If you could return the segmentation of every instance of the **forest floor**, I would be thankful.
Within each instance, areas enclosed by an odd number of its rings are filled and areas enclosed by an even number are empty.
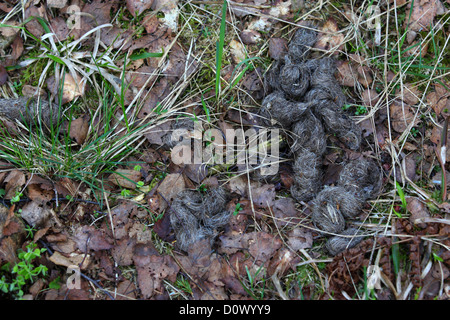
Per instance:
[[[273,300],[366,299],[441,300],[450,299],[450,218],[447,139],[450,102],[450,0],[319,1],[291,0],[240,0],[236,1],[166,0],[89,1],[47,0],[25,1],[7,0],[0,3],[0,298],[5,299],[72,299]],[[379,195],[363,204],[357,217],[346,222],[365,236],[357,246],[332,256],[325,248],[328,238],[311,220],[311,202],[296,201],[289,192],[294,182],[288,134],[282,130],[278,173],[269,179],[256,179],[246,165],[206,162],[187,164],[174,161],[175,146],[166,140],[178,122],[200,123],[203,148],[215,144],[210,132],[253,128],[255,115],[267,93],[265,74],[284,54],[297,29],[308,28],[318,31],[317,42],[309,50],[315,58],[332,57],[336,62],[336,78],[347,99],[342,111],[362,129],[362,144],[357,150],[349,150],[333,134],[327,135],[327,149],[322,160],[324,186],[334,186],[345,163],[364,157],[372,159],[382,172],[383,186]],[[183,249],[170,215],[178,209],[177,195],[188,189],[205,198],[220,185],[230,196],[223,206],[229,220],[213,230],[213,238],[204,237]],[[52,101],[28,119],[13,112],[10,101],[22,97],[14,106],[25,109],[28,101]]]

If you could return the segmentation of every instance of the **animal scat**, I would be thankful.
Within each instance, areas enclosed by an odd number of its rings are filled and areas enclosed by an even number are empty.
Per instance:
[[[186,190],[179,193],[173,201],[169,210],[170,220],[172,226],[177,240],[176,245],[180,250],[187,251],[195,243],[201,240],[206,239],[212,243],[220,228],[224,226],[229,222],[230,212],[226,210],[226,205],[229,200],[228,192],[223,187],[211,188],[207,193],[202,193],[197,190]]]
[[[332,134],[342,141],[346,147],[355,150],[359,149],[361,142],[361,129],[343,112],[342,108],[346,102],[346,98],[334,75],[336,71],[335,60],[329,57],[318,59],[309,59],[309,49],[316,41],[317,33],[309,28],[301,28],[296,32],[288,46],[288,53],[278,60],[265,75],[267,95],[259,112],[262,126],[277,126],[290,131],[291,142],[291,152],[294,158],[293,168],[294,176],[294,183],[291,188],[291,195],[298,201],[312,201],[312,221],[320,231],[337,234],[327,242],[326,247],[330,254],[334,255],[359,243],[364,237],[356,237],[357,231],[346,227],[346,220],[356,217],[360,213],[363,203],[378,194],[382,188],[381,171],[374,162],[362,159],[350,162],[344,166],[336,186],[322,187],[322,158],[326,150],[326,134]]]
[[[10,120],[24,122],[28,125],[31,126],[39,125],[39,119],[44,126],[49,127],[52,125],[56,124],[61,115],[58,105],[43,99],[38,99],[35,97],[30,98],[22,97],[12,99],[4,99],[0,98],[0,115]]]

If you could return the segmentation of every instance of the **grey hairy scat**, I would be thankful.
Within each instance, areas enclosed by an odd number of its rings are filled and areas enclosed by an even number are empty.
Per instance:
[[[216,187],[203,194],[199,191],[195,190],[185,190],[180,192],[173,201],[169,210],[170,220],[176,239],[176,248],[187,252],[190,247],[197,242],[206,239],[212,244],[220,228],[225,226],[229,222],[230,216],[230,212],[226,210],[226,205],[229,200],[228,192],[223,187]]]
[[[43,125],[49,128],[52,125],[56,124],[61,115],[59,112],[59,106],[46,100],[40,99],[39,100],[35,97],[30,98],[22,97],[14,99],[0,99],[0,116],[3,116],[13,121],[17,120],[19,121],[23,121],[30,126],[39,125],[39,119]]]
[[[274,92],[266,96],[263,100],[261,108],[259,110],[259,115],[262,125],[269,127],[280,126],[285,129],[288,129],[292,124],[300,119],[303,114],[309,107],[309,105],[301,102],[288,100],[284,92],[280,91],[274,91]]]
[[[326,134],[336,136],[348,149],[358,150],[361,143],[361,128],[343,112],[342,108],[346,102],[346,98],[334,75],[336,71],[336,65],[333,58],[309,59],[309,53],[316,40],[317,32],[307,29],[299,29],[291,40],[287,54],[276,62],[272,68],[266,73],[265,82],[270,93],[264,100],[260,112],[260,116],[264,115],[263,126],[280,126],[290,131],[291,145],[291,152],[294,158],[293,169],[293,184],[290,191],[292,196],[298,201],[311,201],[312,214],[311,218],[315,226],[326,235],[331,233],[336,235],[327,241],[325,248],[333,255],[358,244],[363,238],[355,229],[347,228],[346,220],[354,218],[359,214],[365,201],[374,197],[381,191],[382,184],[380,168],[374,163],[364,159],[350,162],[344,166],[336,186],[322,186],[322,159],[326,149]],[[294,102],[301,103],[300,107]]]

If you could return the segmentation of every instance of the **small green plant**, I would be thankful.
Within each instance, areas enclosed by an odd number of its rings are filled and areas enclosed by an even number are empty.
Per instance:
[[[256,271],[254,275],[253,276],[247,266],[245,266],[246,274],[247,272],[248,281],[248,285],[247,285],[240,281],[244,289],[253,299],[258,300],[262,300],[264,297],[265,289],[266,285],[265,278],[263,275],[261,282],[262,287],[260,288],[259,288],[260,282],[256,280],[263,269],[263,265],[261,265]],[[260,291],[258,294],[259,289]]]
[[[130,190],[126,189],[122,189],[121,192],[121,196],[126,197],[130,196],[131,194]]]
[[[24,195],[21,192],[17,191],[16,190],[15,196],[11,198],[11,204],[19,202],[21,198]]]
[[[34,242],[30,242],[26,247],[26,252],[19,248],[17,256],[19,261],[10,270],[9,263],[5,264],[0,270],[2,274],[0,280],[0,291],[5,294],[9,294],[16,299],[21,299],[24,294],[24,290],[27,286],[32,284],[40,275],[46,276],[48,269],[44,265],[34,266],[34,259],[41,257],[41,254],[47,250],[44,248],[38,248]]]
[[[238,215],[241,210],[243,210],[243,208],[240,203],[237,203],[233,214],[234,216]]]

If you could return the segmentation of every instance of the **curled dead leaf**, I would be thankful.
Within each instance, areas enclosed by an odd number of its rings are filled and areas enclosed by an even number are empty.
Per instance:
[[[402,134],[413,122],[413,127],[419,123],[419,118],[415,114],[414,110],[410,106],[406,104],[402,104],[402,103],[396,100],[390,106],[391,125],[394,130]]]
[[[116,169],[115,172],[108,177],[108,181],[109,181],[115,185],[125,188],[130,189],[136,189],[137,183],[141,180],[142,176],[141,172],[140,171],[129,169]]]
[[[320,32],[318,36],[318,39],[314,47],[321,50],[328,51],[333,51],[334,54],[337,54],[337,51],[342,49],[344,40],[344,35],[341,33],[339,33],[339,29],[336,22],[333,18],[329,18],[322,27]]]
[[[69,135],[72,139],[76,139],[75,140],[78,145],[82,145],[86,139],[88,133],[89,127],[89,115],[84,115],[72,121],[70,127]]]

